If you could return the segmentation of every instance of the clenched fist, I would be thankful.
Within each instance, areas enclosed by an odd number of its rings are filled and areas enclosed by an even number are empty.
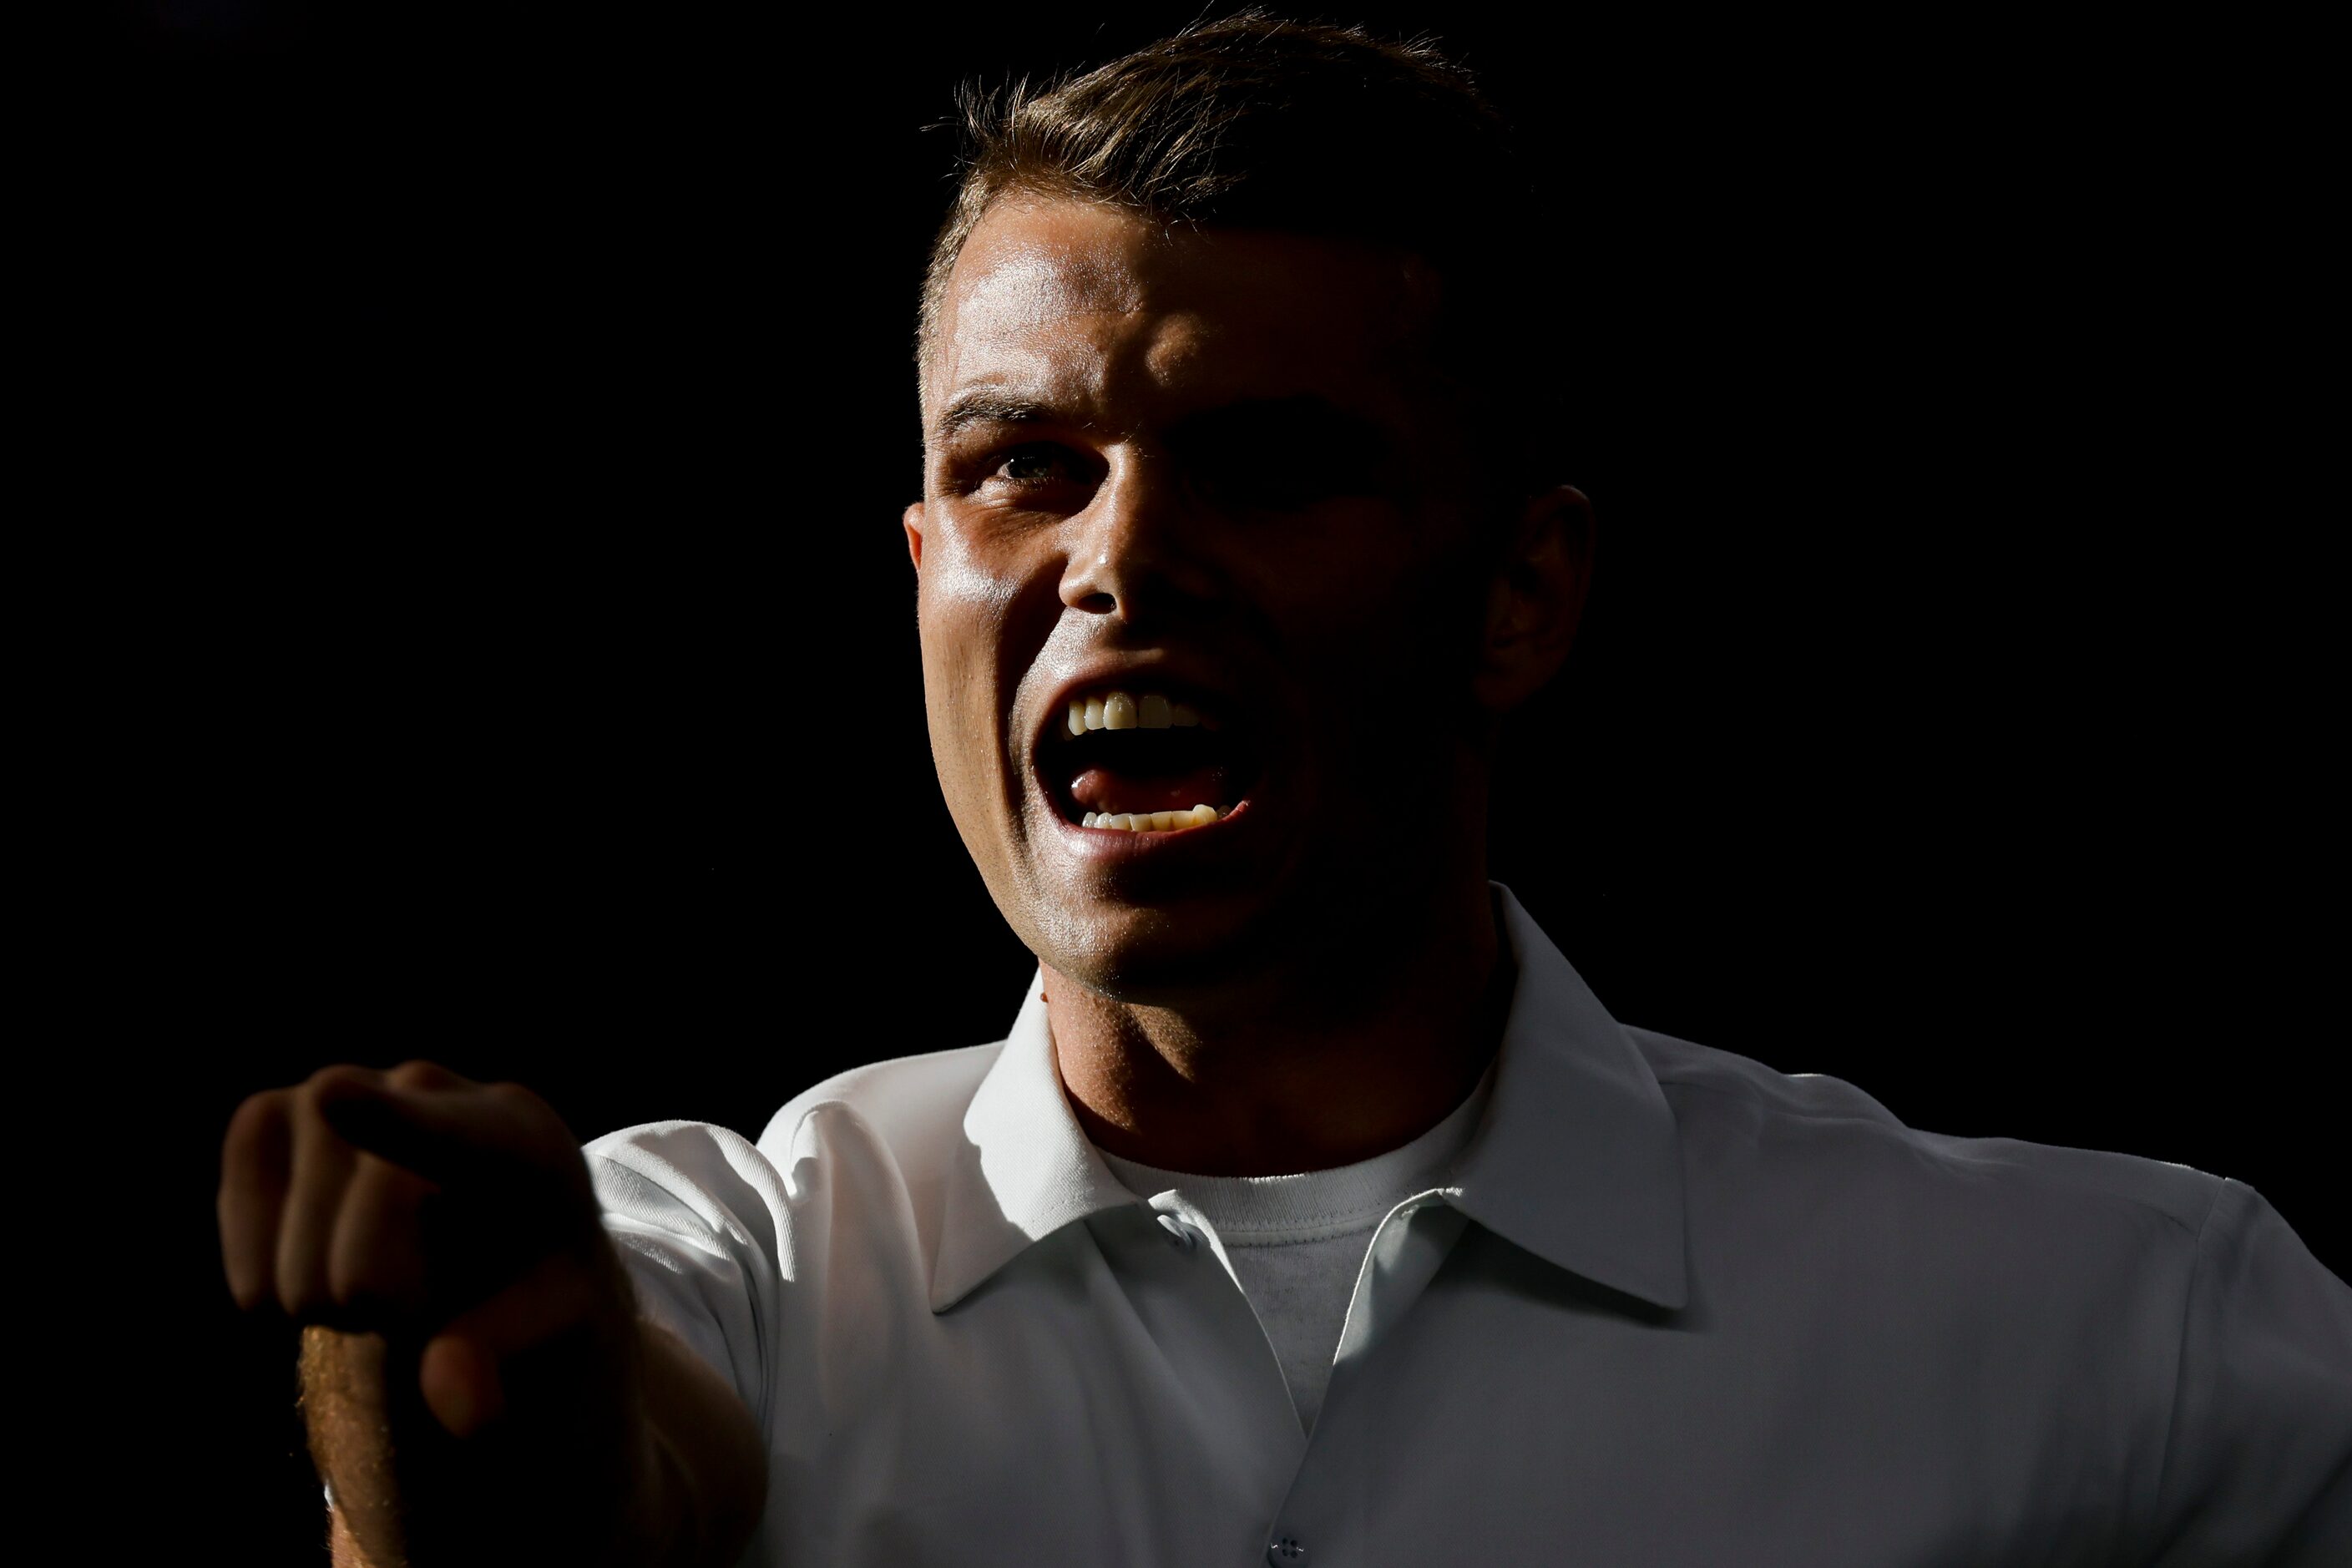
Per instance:
[[[547,1102],[517,1084],[479,1084],[428,1062],[411,1061],[387,1072],[346,1066],[324,1068],[301,1085],[253,1095],[235,1113],[226,1141],[218,1207],[227,1284],[241,1306],[346,1332],[381,1333],[424,1345],[418,1378],[431,1415],[452,1434],[465,1437],[497,1417],[506,1401],[499,1370],[506,1359],[594,1319],[607,1330],[630,1321],[628,1289],[603,1232],[578,1141]]]

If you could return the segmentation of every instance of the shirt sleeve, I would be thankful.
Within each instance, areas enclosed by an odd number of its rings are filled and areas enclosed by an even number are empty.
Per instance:
[[[2280,1215],[2251,1186],[2225,1179],[2200,1231],[2188,1295],[2169,1433],[2158,1494],[2156,1568],[2208,1568],[2263,1564],[2274,1568],[2342,1568],[2352,1563],[2352,1289],[2318,1262]]]
[[[698,1122],[668,1121],[628,1129],[594,1140],[583,1150],[605,1225],[631,1279],[641,1314],[674,1332],[732,1384],[766,1437],[771,1435],[772,1355],[781,1302],[780,1217],[788,1214],[784,1181],[756,1146],[730,1130]]]

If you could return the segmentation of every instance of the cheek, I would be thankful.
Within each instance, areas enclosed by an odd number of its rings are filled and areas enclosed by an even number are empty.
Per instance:
[[[951,613],[1000,617],[1017,590],[1019,565],[1013,552],[974,539],[970,530],[952,520],[935,527],[928,538],[920,576],[919,596],[926,605],[936,604]]]
[[[1003,574],[990,571],[952,532],[942,531],[928,542],[918,593],[919,625],[924,653],[927,680],[937,691],[943,679],[950,688],[985,675],[1016,594],[1013,583]]]
[[[1017,563],[975,552],[955,530],[942,528],[927,540],[918,594],[918,617],[924,668],[926,705],[934,752],[945,784],[950,768],[987,770],[987,760],[1002,744],[1002,716],[1024,660],[1017,643],[1016,616],[1024,579]]]

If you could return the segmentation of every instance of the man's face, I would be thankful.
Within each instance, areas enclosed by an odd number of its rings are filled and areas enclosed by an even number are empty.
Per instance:
[[[1490,568],[1471,514],[1477,461],[1426,352],[1435,279],[1412,259],[1341,242],[1257,231],[1183,231],[1087,204],[1013,197],[992,206],[961,252],[925,367],[926,497],[905,518],[915,562],[930,742],[950,816],[1006,920],[1048,966],[1115,996],[1162,1004],[1257,974],[1309,948],[1330,954],[1434,877],[1477,812],[1480,718],[1469,679]],[[1216,807],[1216,822],[1147,832],[1083,825],[1087,811],[1127,816]],[[1131,700],[1136,727],[1070,730],[1072,704],[1103,703],[1117,726]]]

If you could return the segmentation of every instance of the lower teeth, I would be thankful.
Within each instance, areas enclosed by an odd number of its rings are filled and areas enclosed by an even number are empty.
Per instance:
[[[1129,814],[1086,812],[1082,819],[1083,826],[1136,832],[1165,832],[1213,824],[1220,820],[1223,814],[1213,806],[1200,804],[1189,811],[1167,811]]]

